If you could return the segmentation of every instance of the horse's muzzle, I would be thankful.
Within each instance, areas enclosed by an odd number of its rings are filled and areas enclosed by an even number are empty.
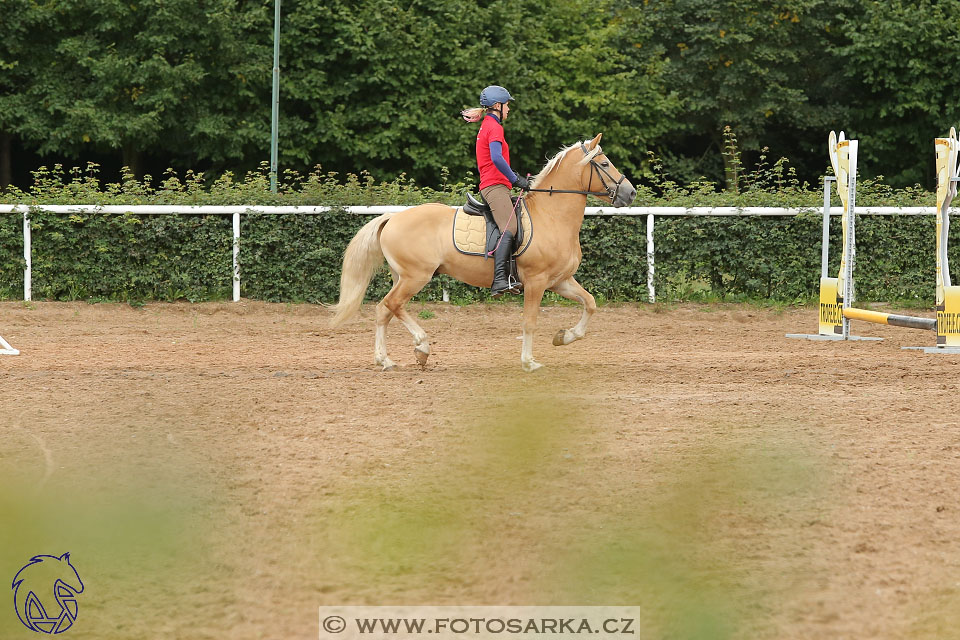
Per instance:
[[[618,184],[616,189],[612,196],[611,200],[614,207],[622,207],[629,206],[636,199],[637,189],[627,180],[625,179]]]

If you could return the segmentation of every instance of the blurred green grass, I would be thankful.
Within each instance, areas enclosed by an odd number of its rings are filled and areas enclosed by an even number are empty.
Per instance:
[[[85,588],[78,598],[78,620],[67,632],[71,638],[123,638],[172,636],[187,620],[177,619],[178,613],[206,606],[206,597],[196,588],[210,581],[209,533],[205,523],[210,504],[208,488],[197,488],[195,470],[169,463],[162,471],[122,464],[108,465],[79,474],[54,473],[48,482],[40,484],[30,467],[8,457],[0,471],[0,577],[5,577],[8,589],[16,572],[35,555],[60,555],[68,551]],[[11,589],[6,606],[0,608],[0,638],[36,637],[16,617]]]
[[[237,637],[266,637],[263,624],[315,604],[442,604],[632,605],[649,613],[637,626],[640,637],[719,639],[771,635],[765,623],[808,576],[796,526],[781,522],[783,515],[830,510],[831,470],[796,435],[796,430],[776,424],[734,424],[719,416],[709,421],[662,425],[637,412],[611,413],[600,398],[583,396],[574,377],[548,373],[533,380],[496,379],[464,392],[458,412],[435,413],[421,432],[411,432],[403,456],[370,456],[366,463],[332,479],[320,473],[313,511],[300,516],[297,503],[261,503],[256,491],[220,485],[218,461],[185,457],[159,434],[139,444],[98,442],[86,459],[71,460],[59,449],[56,470],[44,481],[44,455],[26,436],[0,454],[0,570],[11,578],[33,555],[69,553],[86,586],[71,637],[105,639],[147,637],[216,638],[242,622],[246,611],[261,600],[273,604]],[[0,606],[0,638],[33,637],[14,616],[11,591],[7,611]]]
[[[381,600],[366,604],[483,604],[626,605],[643,607],[650,615],[641,625],[642,636],[713,640],[739,637],[766,624],[764,618],[781,606],[791,584],[801,584],[807,578],[803,562],[782,559],[796,552],[801,542],[778,528],[777,519],[784,510],[829,510],[830,469],[800,442],[782,442],[776,425],[753,425],[751,445],[722,447],[694,437],[687,447],[657,450],[654,463],[629,464],[630,455],[600,447],[608,431],[650,427],[610,422],[598,405],[577,399],[575,387],[524,395],[478,394],[480,398],[499,397],[499,402],[477,401],[450,431],[463,435],[425,466],[375,474],[326,506],[318,526],[325,532],[322,545],[329,553],[328,574],[355,585],[378,584]],[[487,600],[464,602],[456,598],[480,592]],[[504,584],[506,591],[476,589],[473,585]],[[722,419],[705,427],[712,433],[726,429]],[[765,547],[767,560],[754,557],[756,547]]]

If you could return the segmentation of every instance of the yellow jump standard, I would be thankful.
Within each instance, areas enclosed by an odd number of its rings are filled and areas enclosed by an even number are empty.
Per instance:
[[[935,139],[937,178],[936,319],[897,315],[854,308],[853,269],[856,255],[855,232],[855,212],[858,140],[845,140],[845,133],[830,132],[828,150],[835,176],[824,176],[824,206],[819,307],[819,330],[817,334],[787,334],[787,337],[811,340],[881,340],[851,335],[849,325],[851,319],[888,325],[936,331],[936,347],[901,347],[931,353],[960,354],[960,286],[951,285],[947,252],[950,218],[950,205],[956,195],[960,174],[960,139],[952,126],[947,137]],[[840,267],[836,277],[830,277],[828,271],[830,196],[830,181],[835,181],[837,192],[843,205],[843,234]]]
[[[823,220],[821,256],[821,270],[819,303],[819,330],[817,334],[785,334],[789,338],[832,341],[837,340],[878,341],[883,338],[857,336],[850,333],[849,317],[844,314],[854,300],[853,273],[855,250],[854,224],[858,144],[858,140],[846,140],[842,130],[838,137],[835,131],[831,131],[828,140],[828,151],[835,176],[824,176],[823,195]],[[830,182],[835,182],[837,192],[843,206],[842,223],[842,246],[840,268],[836,277],[830,277],[828,270],[829,246],[829,233],[831,209]]]

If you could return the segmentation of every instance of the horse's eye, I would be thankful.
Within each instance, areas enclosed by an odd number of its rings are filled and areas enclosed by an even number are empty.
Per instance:
[[[610,164],[608,161],[604,161],[600,163],[602,167],[606,167],[605,168],[610,166]]]

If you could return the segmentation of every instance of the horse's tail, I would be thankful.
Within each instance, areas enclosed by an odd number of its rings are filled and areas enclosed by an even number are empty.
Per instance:
[[[388,213],[375,218],[363,226],[349,244],[344,254],[340,288],[340,295],[338,303],[330,307],[335,313],[330,322],[331,327],[340,326],[356,314],[361,306],[366,289],[384,258],[379,239],[380,229],[394,214]]]

